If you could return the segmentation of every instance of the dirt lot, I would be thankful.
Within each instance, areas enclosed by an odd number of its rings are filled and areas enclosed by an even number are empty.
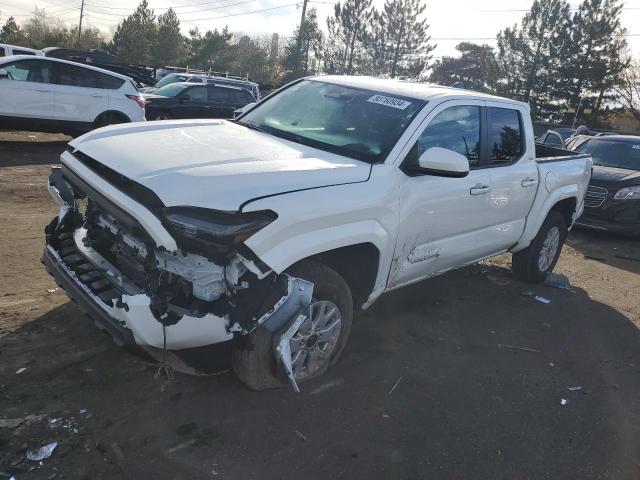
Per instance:
[[[154,379],[155,366],[113,345],[57,288],[38,261],[43,245],[43,227],[57,211],[44,186],[50,163],[54,163],[65,146],[66,137],[0,132],[0,418],[17,420],[35,414],[18,426],[0,421],[0,478],[15,475],[17,479],[287,479],[291,478],[360,479],[486,478],[497,479],[640,479],[640,242],[581,231],[572,233],[557,269],[571,280],[572,291],[523,284],[511,277],[507,257],[439,277],[388,295],[357,320],[342,361],[325,376],[303,386],[300,396],[287,389],[257,393],[248,390],[231,374],[195,377],[177,374],[175,382],[161,392],[161,382]],[[56,441],[59,447],[42,464],[24,459],[26,450]],[[550,305],[534,301],[531,292],[551,299]]]

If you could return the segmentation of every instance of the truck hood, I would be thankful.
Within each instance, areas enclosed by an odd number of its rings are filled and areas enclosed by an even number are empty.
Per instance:
[[[70,146],[124,176],[152,190],[166,206],[191,206],[236,212],[247,202],[253,199],[293,191],[367,181],[372,166],[367,163],[319,150],[246,128],[226,120],[183,120],[111,126],[88,133],[71,142]]]

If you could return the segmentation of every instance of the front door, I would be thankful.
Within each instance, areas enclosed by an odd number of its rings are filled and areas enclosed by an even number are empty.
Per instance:
[[[208,99],[207,87],[203,85],[201,86],[195,86],[185,89],[180,95],[179,100],[179,104],[176,108],[177,118],[191,119],[194,118],[210,118],[211,105]]]
[[[93,123],[101,113],[109,109],[108,90],[100,88],[100,73],[88,68],[60,62],[55,64],[55,118],[60,121],[69,122]]]
[[[488,169],[479,168],[482,149],[483,127],[483,101],[448,101],[437,107],[426,118],[420,133],[404,161],[403,172],[407,163],[416,162],[420,154],[432,147],[440,147],[453,150],[466,156],[470,164],[470,173],[464,178],[454,178],[424,174],[407,175],[400,192],[400,218],[399,235],[388,284],[389,288],[394,288],[479,259],[487,255],[486,248],[480,240],[491,226],[487,214],[491,197],[490,176]]]
[[[0,116],[15,117],[26,119],[36,119],[51,120],[54,116],[54,103],[53,86],[51,82],[51,62],[47,60],[31,59],[24,59],[7,63],[1,66],[7,71],[8,76],[0,78]]]

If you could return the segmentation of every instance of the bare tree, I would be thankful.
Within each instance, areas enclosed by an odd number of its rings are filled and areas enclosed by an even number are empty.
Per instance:
[[[621,82],[614,88],[618,102],[638,120],[640,121],[640,60],[634,60],[628,59],[628,64],[622,74]]]

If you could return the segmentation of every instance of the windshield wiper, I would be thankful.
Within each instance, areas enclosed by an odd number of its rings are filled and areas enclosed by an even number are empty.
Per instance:
[[[247,122],[235,121],[235,123],[246,127],[253,130],[260,131],[258,132],[269,134],[267,133],[270,133],[254,124],[248,123]]]

